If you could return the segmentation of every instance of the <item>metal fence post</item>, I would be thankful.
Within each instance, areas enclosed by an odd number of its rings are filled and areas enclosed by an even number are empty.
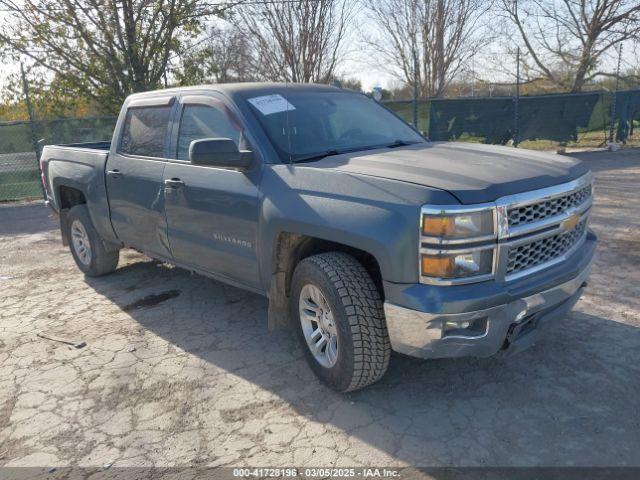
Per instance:
[[[609,141],[609,150],[613,151],[617,150],[617,146],[614,141],[614,134],[616,110],[617,96],[618,91],[619,87],[620,69],[622,52],[622,42],[619,47],[619,56],[617,64],[615,89],[612,93],[611,98],[610,120]]]
[[[517,148],[519,141],[519,111],[520,89],[520,49],[518,46],[517,50],[516,63],[517,61],[516,76],[516,93],[514,103],[514,127],[513,142],[513,146]]]

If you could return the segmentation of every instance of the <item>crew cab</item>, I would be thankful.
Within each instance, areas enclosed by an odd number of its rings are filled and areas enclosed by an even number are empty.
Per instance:
[[[44,147],[40,166],[48,205],[59,214],[62,236],[80,270],[89,276],[105,275],[117,269],[120,248],[130,247],[154,258],[268,297],[268,327],[295,329],[313,372],[337,391],[358,390],[380,379],[387,369],[391,351],[424,358],[507,355],[533,345],[543,325],[571,310],[586,284],[596,246],[596,236],[587,228],[593,193],[593,176],[581,162],[565,156],[480,144],[431,142],[379,103],[361,94],[329,86],[246,83],[170,89],[130,95],[123,104],[111,142]]]

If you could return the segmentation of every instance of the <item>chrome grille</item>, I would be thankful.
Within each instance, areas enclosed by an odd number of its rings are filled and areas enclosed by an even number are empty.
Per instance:
[[[587,186],[563,196],[532,204],[508,209],[508,217],[509,227],[514,227],[534,222],[557,215],[571,208],[576,207],[584,203],[591,195],[591,184]]]
[[[511,247],[508,252],[506,275],[512,275],[552,261],[560,257],[570,251],[572,247],[576,245],[584,235],[587,222],[586,217],[570,231],[536,240],[516,247]]]

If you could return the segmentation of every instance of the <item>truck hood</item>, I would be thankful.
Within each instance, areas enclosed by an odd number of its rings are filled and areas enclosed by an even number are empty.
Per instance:
[[[342,172],[378,177],[417,184],[448,191],[464,204],[491,202],[503,196],[543,188],[573,180],[588,172],[588,168],[578,160],[560,155],[506,147],[466,143],[435,142],[388,149],[379,149],[371,151],[348,153],[329,157],[313,163],[298,165],[311,168],[330,169]]]

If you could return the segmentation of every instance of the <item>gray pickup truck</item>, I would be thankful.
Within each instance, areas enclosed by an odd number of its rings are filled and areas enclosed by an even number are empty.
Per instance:
[[[163,90],[132,95],[124,103],[111,142],[45,147],[40,165],[48,203],[59,215],[62,235],[81,271],[92,277],[115,271],[121,247],[131,247],[151,257],[267,296],[269,328],[295,328],[313,372],[338,391],[358,390],[380,379],[388,367],[391,350],[423,358],[506,355],[533,344],[542,324],[569,311],[580,296],[589,273],[597,238],[586,226],[592,203],[592,175],[581,162],[562,156],[488,145],[429,142],[400,118],[364,95],[326,85],[232,84]]]

